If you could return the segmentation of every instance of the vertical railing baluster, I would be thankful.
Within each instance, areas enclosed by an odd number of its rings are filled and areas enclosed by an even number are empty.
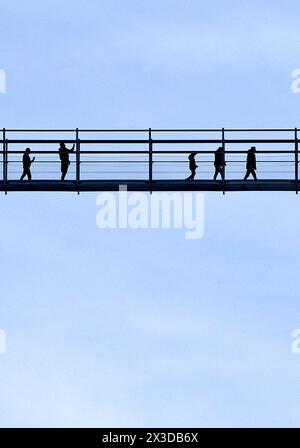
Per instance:
[[[152,135],[152,131],[150,127],[149,129],[149,162],[148,160],[149,166],[149,178],[150,190],[150,194],[152,194],[152,190],[153,172],[153,150]]]
[[[76,176],[77,192],[79,195],[80,172],[80,146],[79,131],[77,127],[76,129]]]
[[[7,194],[7,189],[8,171],[8,143],[7,139],[5,139],[4,156],[4,178],[5,194]]]
[[[3,139],[2,146],[2,158],[3,168],[2,166],[3,174],[3,187],[5,183],[5,146],[6,146],[5,142],[6,136],[6,132],[5,128],[3,128],[2,132],[3,134],[3,136],[2,141]]]
[[[299,163],[298,157],[299,159],[298,150],[298,131],[296,127],[295,130],[295,186],[296,194],[298,194],[298,161]]]
[[[223,180],[223,194],[225,194],[225,130],[226,129],[222,128],[222,162]]]

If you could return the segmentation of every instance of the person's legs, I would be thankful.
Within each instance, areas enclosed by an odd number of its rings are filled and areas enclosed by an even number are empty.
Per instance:
[[[216,181],[219,171],[219,169],[217,166],[215,169],[215,172],[213,180]]]
[[[30,168],[28,168],[27,173],[28,180],[31,181],[32,180],[32,176],[31,173]]]
[[[257,178],[256,174],[255,169],[252,169],[251,171],[252,177],[253,175],[254,180],[257,180]]]
[[[26,175],[26,173],[24,169],[23,172],[20,178],[20,181],[22,181]]]
[[[196,170],[195,169],[191,169],[191,175],[185,180],[194,180],[195,174],[196,174]]]
[[[250,170],[248,168],[245,176],[244,179],[245,180],[247,180],[250,174]]]
[[[217,178],[218,174],[220,174],[223,181],[224,179],[224,172],[222,166],[219,166],[215,168],[214,182]]]
[[[62,182],[64,180],[68,170],[68,165],[67,165],[63,163],[62,165],[61,163],[61,178]]]

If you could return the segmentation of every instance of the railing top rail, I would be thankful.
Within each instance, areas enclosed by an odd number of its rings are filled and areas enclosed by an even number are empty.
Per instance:
[[[227,138],[223,139],[219,138],[211,139],[158,139],[156,138],[151,140],[153,144],[203,144],[220,144],[223,142],[227,144],[291,144],[299,141],[295,137],[287,138],[274,138],[270,139],[262,138],[247,138],[241,139]],[[47,139],[28,139],[4,138],[6,139],[1,138],[0,141],[1,145],[5,141],[10,144],[58,144],[62,141],[67,144],[71,144],[76,143],[76,139],[69,138],[63,139],[59,138]],[[136,145],[149,144],[149,139],[109,139],[80,139],[81,144],[132,144]]]
[[[37,133],[41,132],[41,133],[45,132],[49,133],[56,132],[76,132],[78,129],[78,132],[117,132],[115,133],[124,132],[149,132],[149,129],[81,129],[77,128],[71,129],[10,129],[2,128],[7,132],[37,132]]]
[[[42,133],[46,132],[50,133],[59,132],[65,133],[74,132],[88,133],[144,133],[149,132],[149,129],[153,132],[162,133],[170,132],[171,133],[184,132],[188,132],[193,133],[197,132],[201,133],[206,132],[211,132],[218,133],[223,131],[226,132],[293,132],[298,128],[294,127],[295,128],[259,128],[208,128],[204,129],[190,128],[177,128],[173,129],[161,128],[151,128],[127,129],[82,129],[78,128],[68,129],[21,129],[1,128],[6,130],[4,132],[13,132],[20,133],[33,132]]]
[[[261,129],[255,128],[230,128],[208,129],[157,129],[153,128],[151,132],[223,132],[221,131],[228,132],[294,132],[296,128],[278,128],[280,129],[272,128],[265,128]]]

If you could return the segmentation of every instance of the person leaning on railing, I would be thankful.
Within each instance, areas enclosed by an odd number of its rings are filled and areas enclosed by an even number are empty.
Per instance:
[[[74,151],[75,147],[75,145],[74,143],[71,149],[69,149],[67,148],[65,144],[66,143],[61,142],[60,144],[59,151],[59,155],[61,162],[61,180],[63,181],[65,178],[66,174],[67,174],[70,163],[69,157],[70,153]]]

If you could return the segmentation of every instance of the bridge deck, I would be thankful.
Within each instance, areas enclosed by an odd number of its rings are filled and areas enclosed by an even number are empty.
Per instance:
[[[25,181],[9,181],[6,183],[0,180],[0,191],[15,192],[75,192],[90,192],[113,191],[119,191],[120,185],[126,185],[128,191],[141,191],[145,192],[150,191],[216,191],[234,192],[243,191],[297,191],[300,187],[300,183],[293,180],[249,180],[245,181],[241,180],[216,181],[208,180],[197,180],[193,181],[177,180],[159,180],[150,182],[146,180],[84,180],[77,183],[74,181],[39,180]]]

